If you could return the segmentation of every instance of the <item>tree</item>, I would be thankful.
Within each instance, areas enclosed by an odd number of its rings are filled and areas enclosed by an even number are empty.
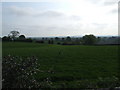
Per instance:
[[[101,37],[97,37],[97,42],[101,41]]]
[[[42,40],[46,39],[44,38],[43,36]]]
[[[66,38],[62,38],[62,41],[66,40],[64,39]]]
[[[44,43],[44,41],[42,40],[38,41],[35,42],[37,43]]]
[[[17,31],[12,31],[7,35],[10,36],[12,40],[15,40],[16,37],[19,36],[20,33]]]
[[[34,41],[30,38],[28,38],[24,40],[26,41],[24,42],[32,42]]]
[[[59,41],[59,37],[55,37],[56,42],[58,39]]]
[[[25,35],[20,35],[19,38],[20,40],[24,40],[25,39]]]
[[[2,36],[2,41],[11,41],[11,38],[6,36],[4,36],[3,38]]]
[[[71,41],[71,37],[69,36],[67,36],[66,40],[69,41]]]
[[[91,45],[95,44],[96,41],[96,37],[94,35],[90,34],[91,35],[87,35],[83,36],[82,40],[83,38],[83,44],[87,45]]]
[[[48,44],[53,44],[55,42],[52,40],[48,40]]]

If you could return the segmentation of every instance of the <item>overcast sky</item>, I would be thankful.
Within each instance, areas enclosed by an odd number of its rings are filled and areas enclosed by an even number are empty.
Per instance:
[[[61,36],[79,36],[87,34],[93,34],[97,36],[112,35],[118,35],[118,1],[120,0],[46,0],[42,0],[39,2],[2,2],[2,36],[7,35],[10,31],[15,30],[19,31],[20,33],[26,35],[24,36],[32,37]],[[0,5],[1,7],[1,3]],[[0,11],[1,13],[1,9]]]

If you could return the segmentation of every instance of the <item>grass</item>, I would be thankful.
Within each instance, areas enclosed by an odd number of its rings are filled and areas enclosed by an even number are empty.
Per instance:
[[[75,45],[68,46],[66,45],[53,45],[34,43],[29,43],[11,42],[3,42],[3,48],[2,46],[3,52],[3,56],[5,56],[9,54],[15,56],[23,56],[21,57],[30,56],[35,56],[39,59],[39,63],[42,65],[39,68],[39,69],[44,71],[44,73],[38,73],[37,76],[34,76],[39,80],[41,80],[45,78],[50,77],[52,81],[56,84],[56,87],[60,87],[60,83],[64,83],[71,87],[80,87],[73,85],[76,83],[87,80],[93,81],[97,83],[97,81],[94,81],[100,78],[108,78],[117,77],[118,75],[118,46],[93,46]],[[45,73],[49,70],[55,71],[54,72],[53,74]]]

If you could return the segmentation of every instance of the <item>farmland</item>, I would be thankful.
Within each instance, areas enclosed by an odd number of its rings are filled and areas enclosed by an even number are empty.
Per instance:
[[[82,82],[81,81],[86,83],[87,82],[86,80],[94,82],[92,83],[97,83],[96,79],[97,80],[101,78],[105,79],[107,78],[112,80],[106,80],[106,83],[110,82],[114,82],[115,81],[111,79],[114,77],[117,77],[118,75],[118,46],[96,46],[78,45],[60,45],[46,44],[32,43],[14,42],[3,42],[3,48],[2,46],[3,52],[3,57],[8,55],[25,57],[30,56],[35,56],[38,58],[38,62],[40,65],[39,69],[45,72],[41,73],[39,73],[35,76],[38,80],[42,80],[45,78],[50,77],[53,82],[56,86],[54,87],[60,87],[61,83],[65,83],[66,85],[64,86],[69,87],[82,87],[78,85]],[[51,70],[55,73],[48,73],[46,72],[50,70]]]

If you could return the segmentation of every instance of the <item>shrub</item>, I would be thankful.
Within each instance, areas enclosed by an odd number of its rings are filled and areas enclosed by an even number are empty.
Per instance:
[[[12,41],[10,37],[4,36],[2,39],[2,41]]]
[[[24,40],[26,41],[24,42],[32,42],[34,41],[30,38],[28,38]]]
[[[87,45],[91,45],[95,44],[97,39],[94,35],[90,34],[91,35],[87,35],[83,36],[82,40],[83,38],[83,44]]]
[[[24,58],[18,57],[13,57],[9,55],[10,56],[3,57],[2,66],[3,66],[2,69],[2,82],[3,88],[35,88],[40,87],[40,85],[33,76],[33,74],[36,74],[39,70],[38,71],[39,64],[37,63],[37,59],[34,57],[29,57],[22,59]]]
[[[44,41],[42,40],[38,41],[35,42],[37,43],[44,43]]]

